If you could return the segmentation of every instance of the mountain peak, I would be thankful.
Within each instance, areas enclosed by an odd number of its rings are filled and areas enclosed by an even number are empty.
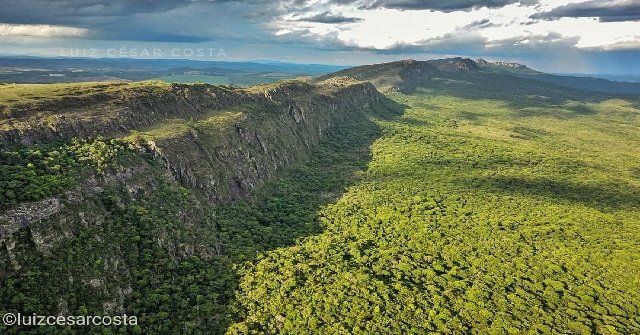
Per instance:
[[[418,61],[414,59],[402,59],[404,60],[400,60],[400,63],[404,65],[411,65],[417,63]]]
[[[478,70],[478,66],[472,59],[459,57],[453,57],[455,58],[450,58],[433,60],[427,61],[434,66],[439,70],[444,71],[474,71]]]

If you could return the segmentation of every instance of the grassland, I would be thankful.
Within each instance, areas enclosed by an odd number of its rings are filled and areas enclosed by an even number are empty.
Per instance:
[[[166,119],[160,124],[155,125],[143,131],[132,131],[129,136],[124,137],[125,140],[136,142],[141,139],[154,141],[174,138],[187,133],[193,129],[214,131],[219,132],[227,128],[244,117],[244,112],[250,107],[237,107],[232,109],[217,111],[198,120],[172,119]]]
[[[20,103],[20,104],[34,102],[41,100],[47,100],[72,96],[80,96],[94,93],[111,92],[128,88],[152,85],[161,85],[161,83],[152,81],[147,81],[143,82],[134,82],[130,83],[118,82],[92,82],[72,83],[50,84],[12,84],[0,83],[0,105],[4,105],[8,106]]]

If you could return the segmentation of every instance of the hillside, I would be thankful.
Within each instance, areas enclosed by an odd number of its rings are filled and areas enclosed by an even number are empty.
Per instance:
[[[522,64],[506,62],[491,62],[481,59],[474,61],[469,58],[453,58],[422,61],[412,60],[406,60],[380,64],[360,66],[317,77],[321,80],[334,77],[348,77],[364,81],[369,81],[382,91],[388,92],[392,91],[409,92],[420,86],[425,87],[432,85],[440,86],[444,83],[455,81],[464,81],[484,91],[484,84],[492,85],[496,81],[502,82],[496,89],[504,90],[503,94],[508,94],[511,89],[506,89],[504,82],[511,81],[522,92],[534,93],[540,90],[548,91],[558,90],[563,91],[567,94],[585,96],[591,92],[611,94],[640,94],[640,83],[619,82],[598,78],[554,75],[536,71]]]
[[[640,160],[640,96],[590,92],[513,75],[513,71],[530,71],[508,63],[489,65],[461,58],[428,61],[404,61],[355,67],[306,82],[292,81],[244,88],[198,84],[171,84],[157,82],[32,85],[0,85],[0,292],[0,311],[62,315],[126,314],[140,317],[138,327],[67,328],[68,333],[233,334],[632,334],[640,332]],[[2,334],[49,333],[59,329],[0,326]]]

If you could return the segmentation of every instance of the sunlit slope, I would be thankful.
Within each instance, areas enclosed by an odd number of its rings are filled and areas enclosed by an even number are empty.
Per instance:
[[[418,89],[411,95],[392,93],[392,99],[407,107],[401,117],[376,119],[383,135],[372,144],[372,159],[358,181],[338,200],[316,213],[325,231],[293,245],[269,252],[259,262],[245,266],[236,300],[239,320],[228,333],[304,333],[334,334],[631,334],[640,332],[640,134],[640,110],[637,97],[617,98],[553,92],[553,86],[533,87],[529,95],[523,86],[487,82],[484,88],[477,81],[449,78]]]

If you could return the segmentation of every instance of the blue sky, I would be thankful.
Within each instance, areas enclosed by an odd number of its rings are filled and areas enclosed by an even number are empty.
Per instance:
[[[424,59],[457,56],[523,62],[536,69],[553,72],[586,73],[640,74],[640,0],[450,0],[444,1],[424,0],[121,0],[5,0],[0,3],[0,54],[55,56],[85,55],[99,57],[109,56],[207,59],[220,60],[274,60],[288,62],[351,65],[381,62],[406,58]]]

